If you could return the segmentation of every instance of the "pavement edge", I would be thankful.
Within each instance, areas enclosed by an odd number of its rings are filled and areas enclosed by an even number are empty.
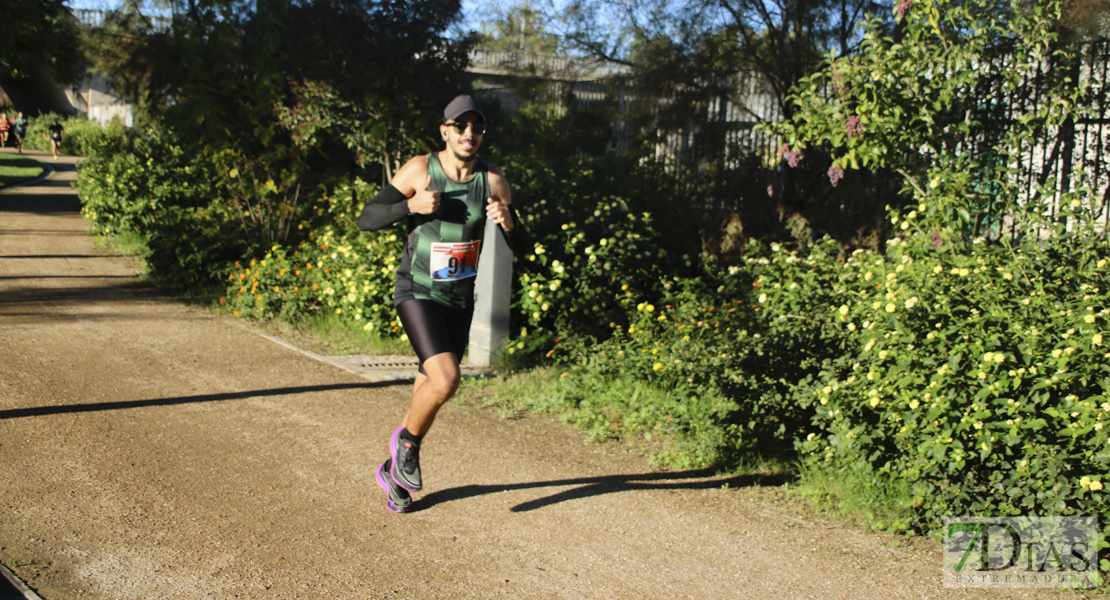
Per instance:
[[[24,600],[44,600],[32,590],[10,570],[2,564],[0,564],[0,576],[3,576],[17,592],[21,594]]]

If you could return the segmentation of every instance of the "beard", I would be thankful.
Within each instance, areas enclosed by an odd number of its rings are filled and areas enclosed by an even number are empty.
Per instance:
[[[474,143],[474,140],[467,140],[474,144],[469,152],[457,146],[453,148],[451,148],[452,152],[457,159],[464,162],[472,162],[477,156],[480,145],[480,143]]]
[[[475,151],[468,154],[462,152],[458,150],[453,150],[453,153],[458,160],[465,162],[469,162],[475,159],[478,153]]]

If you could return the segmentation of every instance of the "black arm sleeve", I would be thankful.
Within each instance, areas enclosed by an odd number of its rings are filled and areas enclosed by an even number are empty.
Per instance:
[[[515,210],[512,205],[509,205],[509,210],[515,225],[514,229],[510,231],[500,228],[502,235],[514,256],[522,256],[534,252],[534,247],[529,234],[517,216]]]
[[[365,205],[358,220],[359,229],[363,231],[373,231],[382,229],[396,222],[409,215],[408,206],[406,202],[407,197],[391,184],[387,185]]]

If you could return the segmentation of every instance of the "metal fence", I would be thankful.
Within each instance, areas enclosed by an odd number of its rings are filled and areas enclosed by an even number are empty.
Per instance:
[[[74,15],[80,24],[86,27],[93,28],[99,28],[104,26],[108,17],[116,13],[113,11],[109,11],[93,9],[71,9]],[[144,15],[143,17],[149,25],[152,31],[163,32],[169,31],[172,25],[172,18],[161,16],[148,16]]]
[[[1022,206],[1035,207],[1045,217],[1055,219],[1069,227],[1075,225],[1061,216],[1061,200],[1066,192],[1090,189],[1097,201],[1094,218],[1105,229],[1110,220],[1110,167],[1106,164],[1110,150],[1110,107],[1108,100],[1107,72],[1110,67],[1110,39],[1081,43],[1078,54],[1079,61],[1069,64],[1043,62],[1018,88],[1005,90],[997,86],[997,81],[987,78],[976,92],[981,113],[976,116],[982,124],[975,138],[967,141],[968,148],[975,154],[977,146],[986,147],[1013,125],[1019,116],[1031,114],[1045,103],[1044,92],[1047,86],[1067,78],[1067,85],[1082,86],[1085,109],[1059,126],[1046,129],[1037,141],[1022,151],[1016,164],[1006,165],[1012,169],[1019,194],[1017,201]],[[1029,228],[1016,225],[1014,214],[1002,214],[996,209],[1013,203],[1000,202],[983,208],[980,215],[985,234],[1018,236]],[[977,156],[984,168],[992,168],[991,156]],[[995,68],[1006,68],[1003,63]]]
[[[1098,199],[1097,218],[1102,224],[1110,224],[1110,113],[1108,74],[1110,67],[1110,39],[1082,43],[1077,54],[1081,59],[1077,65],[1044,64],[1017,89],[998,90],[989,76],[975,95],[983,109],[977,116],[982,125],[972,139],[966,140],[962,149],[972,153],[987,152],[991,144],[1019,115],[1032,113],[1043,103],[1046,84],[1063,75],[1086,88],[1087,112],[1061,126],[1044,131],[1041,139],[1023,152],[1018,163],[1009,165],[1020,195],[1017,201],[1024,205],[1036,205],[1052,218],[1060,211],[1059,198],[1066,192],[1089,187]],[[755,129],[757,124],[782,118],[782,106],[770,88],[756,73],[740,73],[733,78],[728,95],[705,100],[698,108],[696,118],[660,125],[653,131],[628,128],[629,107],[641,100],[631,88],[611,79],[551,81],[551,101],[559,104],[573,97],[583,108],[607,102],[616,107],[612,118],[614,147],[625,148],[632,142],[631,137],[648,135],[654,142],[654,157],[668,169],[689,169],[712,162],[716,172],[737,168],[743,160],[756,153],[769,170],[777,166],[779,141]],[[982,206],[979,225],[995,235],[1018,234],[1011,214],[1002,214],[1000,207],[1013,206],[1012,198]],[[521,101],[511,85],[481,91],[488,97],[496,98],[504,110],[514,111]],[[663,115],[677,103],[676,93],[658,94],[650,100],[659,115]],[[1052,198],[1037,195],[1047,186]],[[981,164],[991,161],[990,156],[975,157]],[[1004,57],[994,67],[1006,68]]]

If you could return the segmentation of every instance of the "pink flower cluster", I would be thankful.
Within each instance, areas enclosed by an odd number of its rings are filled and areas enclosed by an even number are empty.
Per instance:
[[[833,187],[836,187],[843,178],[845,173],[844,169],[834,163],[827,171],[827,175]]]
[[[846,124],[846,130],[848,138],[850,139],[862,133],[863,131],[859,115],[850,115]]]
[[[782,155],[787,161],[790,167],[793,168],[797,167],[800,162],[804,157],[804,153],[799,150],[791,150],[787,144],[783,143],[780,151]]]
[[[899,19],[904,18],[906,13],[908,12],[912,5],[912,0],[898,0],[896,7],[896,12]]]

